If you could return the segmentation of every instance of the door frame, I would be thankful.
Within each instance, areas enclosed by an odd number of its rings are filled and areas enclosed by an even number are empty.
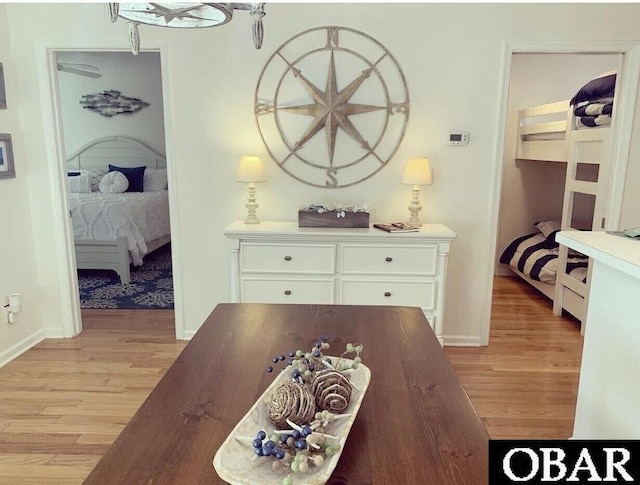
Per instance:
[[[626,172],[632,135],[640,73],[640,43],[636,41],[577,42],[513,41],[503,43],[502,62],[502,71],[497,120],[497,134],[492,167],[493,178],[490,188],[490,256],[486,262],[486,293],[482,315],[480,345],[485,346],[489,343],[493,290],[493,279],[495,271],[495,256],[497,248],[500,203],[502,187],[503,162],[512,56],[519,53],[552,54],[623,54],[622,68],[619,74],[617,98],[620,102],[616,103],[616,126],[611,138],[610,158],[616,162],[611,168],[608,190],[610,203],[606,215],[606,229],[618,229],[622,207]]]
[[[60,299],[63,321],[45,330],[46,337],[72,337],[82,332],[82,322],[81,317],[73,231],[66,192],[66,174],[63,131],[59,109],[59,94],[55,53],[62,51],[130,52],[130,45],[120,42],[101,42],[95,45],[39,42],[36,46],[36,56],[40,89],[44,139],[51,186],[52,207],[59,207],[54,213],[52,240],[56,248],[54,264],[57,270],[60,292]],[[170,131],[171,109],[169,87],[169,49],[164,41],[150,41],[143,51],[160,52],[166,159],[169,184],[169,205],[172,247],[175,334],[177,339],[184,339],[184,312],[180,268],[180,249],[181,245],[176,190],[176,166],[174,162],[172,132]]]

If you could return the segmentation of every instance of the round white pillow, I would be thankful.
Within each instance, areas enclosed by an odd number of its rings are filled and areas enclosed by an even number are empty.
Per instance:
[[[123,193],[127,190],[129,186],[129,182],[125,175],[121,172],[117,171],[112,171],[104,175],[100,181],[99,186],[99,191],[102,193]]]

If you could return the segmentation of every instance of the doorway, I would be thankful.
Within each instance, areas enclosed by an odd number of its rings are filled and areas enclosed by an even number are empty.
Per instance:
[[[83,308],[168,308],[169,293],[173,305],[172,257],[167,245],[157,248],[170,239],[166,156],[165,117],[160,51],[145,51],[136,56],[124,50],[52,50],[50,58],[56,75],[53,83],[60,152],[67,183],[60,188],[72,212],[77,208],[76,219],[72,216],[75,238],[92,241],[120,238],[126,246],[124,252],[132,257],[131,281],[103,268],[99,254],[85,270],[74,272],[76,283],[90,298],[83,300]],[[116,177],[130,185],[139,178],[143,185],[123,193],[116,183],[107,184],[102,181],[110,171],[116,171],[125,177]],[[153,287],[150,276],[160,272],[161,261],[163,273]],[[124,214],[124,207],[135,203],[134,211]],[[152,270],[144,263],[155,258]],[[147,167],[133,175],[131,168]],[[127,217],[126,224],[116,217]],[[169,271],[165,268],[168,259]]]
[[[554,203],[537,206],[526,199],[522,174],[526,171],[532,171],[533,167],[521,168],[515,167],[514,152],[515,138],[514,111],[518,107],[510,105],[513,100],[511,91],[519,76],[514,70],[521,64],[547,63],[547,67],[554,63],[559,67],[571,55],[575,64],[583,67],[595,59],[607,59],[604,64],[592,65],[590,69],[595,70],[595,75],[602,74],[613,62],[618,72],[618,81],[616,95],[615,129],[611,137],[610,159],[615,161],[615,166],[610,167],[610,179],[609,188],[612,201],[607,209],[607,228],[615,227],[619,219],[630,138],[637,95],[640,49],[636,43],[604,43],[598,46],[589,45],[589,50],[579,44],[550,46],[507,46],[505,53],[503,93],[500,125],[503,129],[497,140],[495,174],[492,207],[493,218],[492,226],[494,242],[492,246],[494,259],[490,261],[488,288],[486,316],[483,321],[481,344],[488,345],[493,291],[493,278],[499,267],[497,260],[509,235],[505,235],[503,223],[510,218],[507,211],[499,212],[514,201],[505,202],[506,188],[516,180],[522,190],[518,203],[530,211],[529,216],[536,219],[541,216],[533,214],[532,209],[543,207],[547,211],[553,212],[558,199]],[[527,97],[542,96],[535,85],[529,93],[521,94],[521,98],[530,106],[536,103],[531,100],[527,101]],[[513,229],[512,234],[521,231],[523,227],[533,233],[530,227],[534,220],[518,220],[521,229]],[[548,183],[550,175],[538,175],[539,187]],[[577,90],[590,79],[586,78],[571,88]],[[531,78],[532,72],[524,70],[524,78]],[[540,102],[560,101],[561,98],[545,100]],[[567,99],[574,95],[570,92],[562,98]],[[512,168],[515,173],[504,173]],[[530,192],[538,190],[534,186]]]

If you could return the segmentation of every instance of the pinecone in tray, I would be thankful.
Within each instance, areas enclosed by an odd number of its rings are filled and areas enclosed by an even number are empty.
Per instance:
[[[311,392],[314,396],[316,405],[320,410],[327,410],[333,413],[342,413],[347,409],[351,396],[352,386],[348,378],[342,372],[332,369],[323,369],[315,373],[311,383]]]
[[[345,371],[351,368],[355,369],[361,361],[360,354],[364,347],[359,344],[347,344],[345,351],[338,359],[322,355],[330,346],[327,335],[323,335],[314,345],[310,352],[305,353],[300,350],[289,352],[288,366],[293,370],[286,368],[282,372],[291,372],[291,380],[277,387],[273,393],[267,406],[271,420],[278,426],[285,426],[287,419],[300,424],[309,423],[313,418],[316,411],[326,410],[332,413],[337,414],[345,412],[349,404],[353,387]],[[276,364],[285,360],[286,356],[282,354],[272,358],[272,362]],[[341,358],[350,353],[355,353],[353,360],[348,363]],[[266,370],[270,373],[275,369],[270,365]]]
[[[290,381],[286,381],[276,389],[267,405],[270,417],[274,424],[281,428],[287,426],[286,420],[288,419],[296,423],[307,423],[314,419],[316,411],[316,407],[313,396],[305,385]]]

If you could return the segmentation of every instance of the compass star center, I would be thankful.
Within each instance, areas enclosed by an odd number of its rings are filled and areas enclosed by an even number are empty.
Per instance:
[[[295,143],[294,150],[299,149],[325,127],[329,157],[332,164],[334,159],[337,131],[339,127],[365,150],[371,149],[367,141],[349,119],[350,116],[385,109],[385,106],[366,105],[349,103],[351,98],[371,74],[373,69],[369,68],[364,71],[342,90],[338,89],[335,58],[332,50],[328,69],[327,82],[323,92],[304,76],[299,69],[293,69],[294,76],[299,79],[313,100],[313,104],[301,105],[279,108],[287,111],[314,117],[309,126],[300,139]]]

